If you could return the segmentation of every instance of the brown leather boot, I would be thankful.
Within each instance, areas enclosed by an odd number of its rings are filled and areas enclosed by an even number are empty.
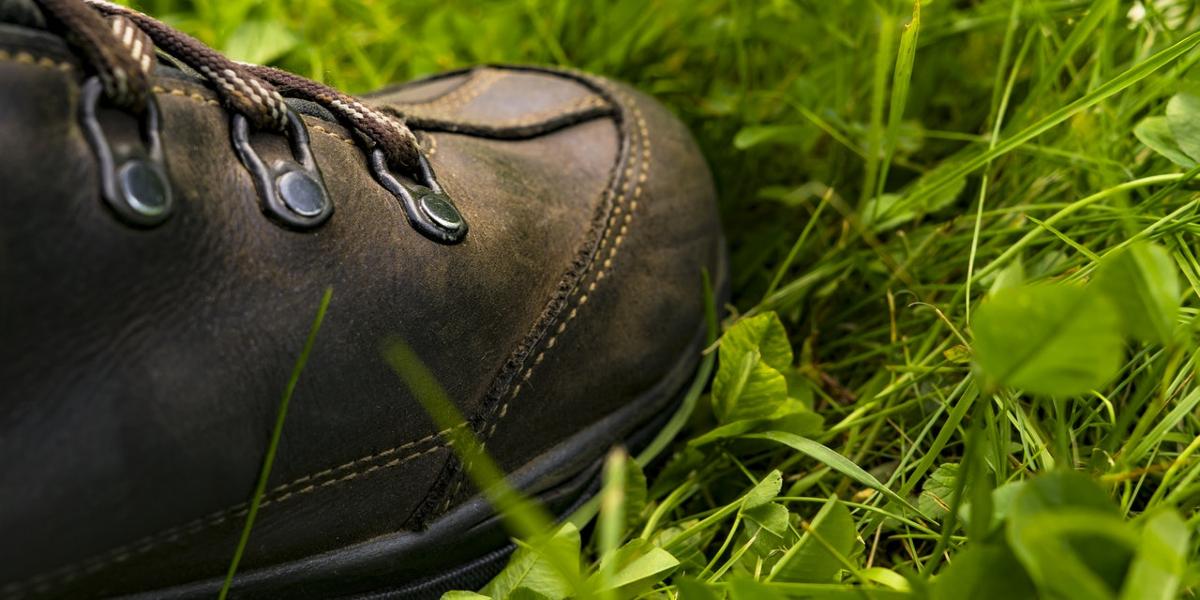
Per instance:
[[[657,430],[690,380],[705,341],[702,270],[723,283],[724,256],[709,173],[688,132],[663,106],[625,86],[583,73],[532,67],[482,67],[448,73],[355,99],[281,71],[237,64],[149,17],[110,5],[69,0],[0,0],[0,390],[0,599],[137,595],[158,598],[213,597],[231,559],[284,390],[326,287],[333,299],[292,399],[277,459],[234,588],[238,597],[423,597],[483,583],[505,560],[508,538],[491,509],[468,481],[447,440],[386,360],[388,340],[402,340],[419,355],[512,482],[561,514],[590,493],[600,457],[615,443],[637,444]]]

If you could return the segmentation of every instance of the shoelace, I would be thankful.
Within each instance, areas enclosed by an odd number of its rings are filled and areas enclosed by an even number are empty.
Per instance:
[[[213,82],[215,91],[227,108],[245,116],[255,128],[283,132],[288,125],[285,116],[288,109],[276,86],[283,88],[291,95],[320,104],[362,133],[370,145],[383,151],[389,164],[408,172],[418,166],[419,145],[413,133],[399,120],[365,106],[353,98],[325,85],[270,67],[241,64],[229,59],[192,37],[142,13],[101,0],[36,0],[48,17],[61,26],[72,37],[71,41],[80,48],[103,82],[106,95],[112,102],[130,111],[140,112],[151,89],[155,45]]]
[[[234,62],[188,35],[142,13],[101,0],[34,0],[53,27],[62,31],[68,42],[77,47],[100,80],[105,98],[117,107],[138,115],[146,111],[153,94],[153,70],[156,64],[155,47],[205,77],[212,85],[222,104],[234,114],[243,116],[254,129],[296,134],[297,120],[280,93],[319,104],[352,129],[369,152],[369,165],[378,182],[401,201],[411,224],[425,235],[447,244],[462,240],[467,225],[438,185],[430,167],[421,154],[417,138],[400,119],[371,108],[352,97],[327,86],[275,68]],[[401,184],[390,169],[412,176],[420,185],[412,189]]]

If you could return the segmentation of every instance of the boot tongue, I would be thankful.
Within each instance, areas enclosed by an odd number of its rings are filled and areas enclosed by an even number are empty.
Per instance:
[[[32,0],[0,0],[0,23],[6,23],[30,28],[45,29],[46,25],[43,15]]]

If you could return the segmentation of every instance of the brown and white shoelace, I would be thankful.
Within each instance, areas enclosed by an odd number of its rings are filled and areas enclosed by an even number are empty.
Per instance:
[[[103,84],[106,97],[119,107],[140,115],[152,91],[152,72],[156,63],[155,45],[210,81],[223,104],[230,110],[246,117],[257,129],[282,132],[286,129],[288,108],[280,92],[320,104],[357,131],[369,149],[381,151],[389,165],[406,172],[420,168],[419,145],[413,133],[398,119],[367,107],[355,99],[332,88],[282,70],[232,61],[194,38],[142,13],[100,0],[35,0],[51,23],[67,35],[70,42],[78,47]]]

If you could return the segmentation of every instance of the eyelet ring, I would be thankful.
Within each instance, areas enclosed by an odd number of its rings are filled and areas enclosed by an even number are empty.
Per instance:
[[[318,227],[332,215],[334,208],[333,203],[325,187],[322,175],[312,153],[307,129],[302,120],[293,110],[287,112],[287,137],[293,160],[277,159],[268,165],[250,143],[250,127],[245,115],[234,113],[231,119],[231,138],[238,157],[253,177],[263,213],[286,227],[302,230]]]
[[[161,117],[157,103],[152,95],[148,95],[146,109],[139,119],[139,131],[142,144],[110,143],[97,118],[97,108],[104,88],[98,77],[92,76],[82,84],[80,94],[80,118],[83,134],[97,159],[102,198],[108,207],[122,220],[129,224],[142,227],[150,227],[160,224],[169,217],[174,206],[174,198],[162,148],[160,130]]]
[[[419,154],[418,173],[419,180],[410,186],[402,183],[391,173],[384,152],[377,148],[370,153],[369,162],[372,172],[379,183],[399,200],[411,226],[431,240],[448,245],[459,243],[464,240],[469,228],[467,221],[438,183],[433,171],[426,158]]]

